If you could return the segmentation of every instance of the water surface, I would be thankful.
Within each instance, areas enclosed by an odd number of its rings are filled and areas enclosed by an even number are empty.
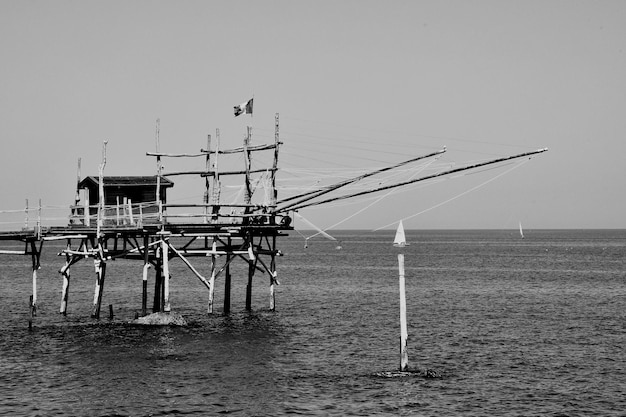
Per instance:
[[[343,249],[337,250],[334,242],[312,240],[305,250],[303,238],[287,237],[278,245],[286,255],[278,259],[277,310],[269,311],[269,277],[259,274],[254,277],[253,312],[245,312],[246,264],[234,268],[231,315],[222,316],[223,281],[217,280],[215,315],[206,315],[207,290],[179,260],[172,260],[171,306],[191,323],[188,327],[140,327],[127,324],[141,307],[141,263],[122,259],[108,264],[101,321],[90,319],[95,278],[93,263],[86,260],[73,266],[68,316],[59,315],[62,258],[55,256],[61,247],[46,246],[38,281],[38,312],[32,331],[28,331],[28,298],[31,292],[30,258],[4,255],[0,259],[0,297],[6,313],[1,316],[0,353],[0,414],[18,416],[83,415],[87,416],[230,415],[509,415],[619,416],[626,410],[626,278],[626,231],[526,231],[523,241],[514,231],[406,231],[411,245],[401,250],[392,247],[393,232],[337,231]],[[434,369],[441,378],[414,376],[383,378],[380,372],[396,370],[399,365],[399,318],[397,253],[405,253],[410,368],[417,370]],[[193,259],[197,268],[208,272],[208,259]],[[113,304],[115,319],[108,319],[108,304]]]

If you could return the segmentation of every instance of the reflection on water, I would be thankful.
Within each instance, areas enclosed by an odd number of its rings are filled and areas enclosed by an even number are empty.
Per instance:
[[[419,377],[380,377],[398,369],[399,347],[396,250],[391,245],[392,233],[347,232],[339,236],[343,248],[338,252],[332,243],[310,242],[306,250],[297,238],[286,239],[279,267],[282,285],[278,287],[276,312],[268,311],[267,277],[255,277],[252,313],[245,312],[245,267],[234,273],[231,316],[206,315],[207,290],[179,264],[171,262],[173,277],[171,285],[173,308],[191,323],[186,327],[147,327],[128,324],[141,304],[141,265],[128,261],[115,261],[108,267],[103,304],[114,304],[115,319],[96,321],[89,318],[93,293],[93,266],[87,262],[73,266],[68,317],[58,315],[61,281],[56,271],[61,263],[52,249],[45,253],[39,286],[39,311],[32,333],[27,329],[27,310],[31,284],[28,258],[0,257],[1,298],[5,307],[0,336],[0,412],[9,415],[287,415],[550,415],[620,415],[626,407],[626,366],[624,362],[626,294],[625,266],[626,234],[621,231],[528,231],[523,242],[510,232],[421,232],[405,250],[410,365]],[[223,300],[223,282],[218,281],[215,300]],[[428,368],[442,377],[422,377]]]

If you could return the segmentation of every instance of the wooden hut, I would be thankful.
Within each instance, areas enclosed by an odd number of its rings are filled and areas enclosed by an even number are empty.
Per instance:
[[[105,207],[104,214],[104,224],[112,225],[133,224],[139,221],[144,223],[156,222],[159,210],[157,199],[157,176],[103,176],[104,203]],[[100,184],[98,176],[88,176],[78,183],[78,190],[83,189],[83,207],[89,206],[89,216],[93,219],[97,216]],[[160,184],[159,199],[164,205],[167,201],[167,189],[173,187],[174,183],[165,177],[160,177]],[[85,216],[78,216],[83,218],[76,222],[84,225],[88,225],[92,222]],[[84,215],[85,210],[81,210]]]

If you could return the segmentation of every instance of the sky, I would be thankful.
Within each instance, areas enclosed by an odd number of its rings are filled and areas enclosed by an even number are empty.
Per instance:
[[[160,119],[159,138],[161,152],[198,152],[219,129],[221,150],[241,146],[248,125],[252,127],[252,144],[273,143],[275,114],[280,118],[279,198],[312,186],[392,164],[446,147],[445,156],[417,168],[427,174],[473,162],[545,148],[550,150],[520,164],[439,181],[377,198],[305,209],[299,213],[318,228],[371,229],[390,227],[402,218],[407,229],[515,229],[521,221],[527,229],[564,228],[624,228],[626,163],[626,1],[293,1],[56,1],[0,0],[0,176],[0,223],[4,229],[13,227],[10,210],[22,210],[28,198],[31,209],[41,198],[46,221],[62,223],[74,199],[78,157],[82,176],[98,174],[104,140],[108,141],[105,175],[155,175],[157,162],[145,153],[156,149],[156,119]],[[201,180],[173,176],[175,186],[168,196],[171,201],[202,202]],[[204,160],[165,160],[165,169],[203,169]],[[254,97],[254,115],[233,116],[233,106]],[[271,163],[271,157],[255,157],[254,164]],[[236,187],[224,188],[224,198]]]

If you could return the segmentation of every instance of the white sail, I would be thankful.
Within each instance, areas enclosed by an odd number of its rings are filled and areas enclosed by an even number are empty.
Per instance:
[[[405,234],[402,221],[400,221],[398,226],[394,240],[394,246],[401,247],[407,246],[408,245],[406,242]]]
[[[521,221],[519,223],[519,230],[521,238],[523,239],[524,237]]]

